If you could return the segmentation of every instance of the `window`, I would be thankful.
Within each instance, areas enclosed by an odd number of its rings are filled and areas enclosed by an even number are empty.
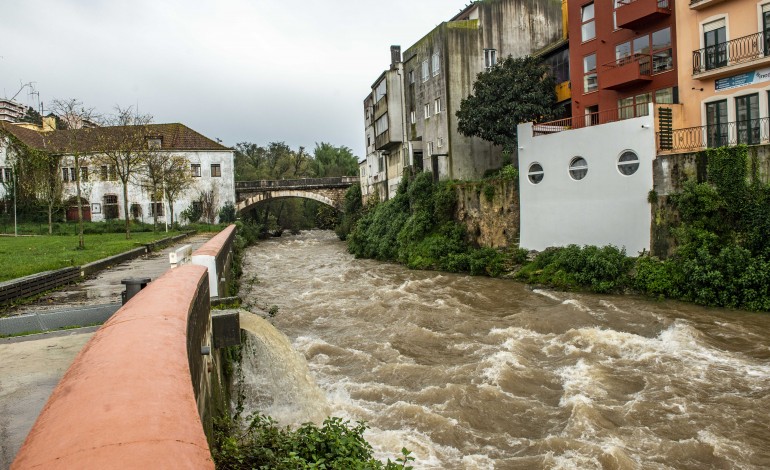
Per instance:
[[[154,217],[159,217],[164,216],[164,206],[162,202],[157,202],[153,201],[155,202],[151,202],[149,206],[150,210],[150,214]]]
[[[408,83],[410,84],[414,84],[415,82],[415,77],[414,79],[415,73],[414,75],[414,70],[410,70],[408,73]]]
[[[142,215],[142,212],[141,205],[137,203],[132,203],[130,209],[131,214],[132,218],[136,220],[141,219]]]
[[[584,112],[585,110],[585,122],[587,126],[597,125],[599,122],[599,105],[593,105],[591,106],[586,106]]]
[[[652,51],[652,73],[659,73],[673,69],[673,59],[671,33],[670,27],[651,33]]]
[[[160,149],[162,145],[162,137],[148,137],[146,138],[147,144],[147,148],[152,150],[156,149]]]
[[[77,181],[76,169],[75,168],[71,168],[69,169],[70,173],[70,181],[75,182]]]
[[[706,70],[727,66],[727,63],[726,23],[723,17],[722,19],[708,23],[703,26],[704,36],[704,48]]]
[[[211,164],[211,177],[221,177],[221,165],[219,164]]]
[[[528,170],[528,177],[529,181],[533,184],[538,184],[543,181],[544,175],[544,171],[542,166],[538,163],[532,163]]]
[[[101,180],[106,181],[108,178],[108,166],[106,165],[102,165],[100,168],[100,174]]]
[[[581,180],[586,177],[588,169],[587,162],[583,157],[576,157],[572,159],[569,167],[569,171],[570,177],[574,180]]]
[[[765,56],[770,55],[770,4],[762,5],[762,30],[764,42],[764,52]]]
[[[410,111],[410,122],[411,124],[415,124],[416,122],[416,114],[414,110]]]
[[[437,140],[437,148],[441,148],[443,147],[443,143],[444,141],[443,137],[438,137]]]
[[[485,70],[489,71],[490,69],[496,65],[497,61],[496,53],[496,49],[484,49]]]
[[[656,104],[673,104],[676,102],[675,98],[675,94],[674,87],[670,87],[655,91],[655,96],[654,100]]]
[[[424,118],[427,119],[430,117],[430,106],[429,104],[425,104],[424,107]]]
[[[591,54],[584,57],[583,63],[584,69],[584,77],[583,92],[587,93],[595,91],[598,89],[598,82],[596,70],[596,54]]]
[[[755,144],[759,143],[760,124],[759,115],[759,97],[757,93],[735,98],[737,129],[737,140],[738,144]]]
[[[385,79],[384,79],[376,86],[375,91],[375,102],[378,102],[387,95],[387,83]]]
[[[384,171],[384,158],[382,153],[380,153],[378,159],[378,173]]]
[[[581,7],[581,38],[583,42],[590,40],[595,38],[594,6],[594,2],[588,4]]]
[[[438,52],[435,52],[432,56],[432,76],[436,76],[439,74],[440,70],[440,57]]]
[[[3,170],[5,183],[6,182],[11,182],[12,180],[12,172],[11,168],[4,168]]]
[[[550,56],[545,59],[545,63],[549,65],[555,82],[557,84],[569,81],[569,50],[565,49]]]
[[[67,168],[62,168],[62,177],[64,182],[69,182],[69,169]]]
[[[621,174],[627,176],[633,175],[638,169],[640,164],[637,154],[632,151],[626,151],[621,154],[618,160],[618,169]]]
[[[201,177],[201,165],[199,164],[191,164],[191,176],[194,177]]]
[[[441,98],[438,98],[434,100],[434,114],[440,114],[442,110],[441,105]]]
[[[728,135],[727,100],[712,102],[706,104],[706,115],[707,123],[706,127],[707,139],[707,147],[718,147],[727,145],[728,139]]]
[[[421,65],[422,69],[422,81],[424,82],[428,80],[430,76],[429,69],[429,64],[427,59],[423,61]]]
[[[619,115],[620,119],[626,119],[646,115],[647,110],[647,106],[651,99],[651,93],[646,93],[620,99],[618,101]]]
[[[429,155],[434,155],[435,151],[434,146],[434,142],[430,141],[432,142],[428,142],[428,151]]]
[[[103,211],[105,219],[110,220],[119,218],[119,213],[118,196],[111,194],[107,194],[103,196]]]
[[[385,132],[389,129],[388,114],[386,113],[381,116],[375,123],[375,135],[379,136],[380,135]]]
[[[81,181],[87,182],[89,178],[88,167],[82,167],[80,168],[81,172]]]
[[[616,30],[620,29],[617,25],[616,12],[617,8],[621,5],[619,5],[619,0],[613,0],[613,29]]]

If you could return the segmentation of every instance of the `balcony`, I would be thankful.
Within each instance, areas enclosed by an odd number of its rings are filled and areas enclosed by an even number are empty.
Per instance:
[[[618,90],[628,87],[641,85],[652,81],[652,55],[639,54],[631,56],[625,57],[609,63],[603,66],[603,71],[600,76],[600,87],[604,89]]]
[[[700,10],[714,5],[722,2],[727,0],[691,0],[689,4],[690,9],[695,10]]]
[[[533,125],[533,136],[546,135],[569,130],[577,129],[609,123],[649,115],[650,107],[648,103],[641,103],[637,105],[612,109],[595,113],[591,113],[558,120]]]
[[[770,118],[760,118],[756,119],[679,129],[672,130],[669,137],[663,132],[657,132],[657,148],[659,152],[670,152],[693,151],[709,148],[744,144],[749,145],[766,144],[770,143]]]
[[[622,28],[633,29],[649,26],[651,22],[657,21],[671,16],[671,10],[669,0],[619,0],[616,12],[617,27]]]
[[[394,147],[398,147],[402,143],[399,138],[398,133],[392,134],[390,129],[387,129],[375,137],[375,146],[376,150],[392,150]]]
[[[770,36],[760,32],[697,50],[693,52],[693,78],[702,79],[713,79],[755,68],[759,66],[770,65],[770,59],[768,55],[770,42]]]

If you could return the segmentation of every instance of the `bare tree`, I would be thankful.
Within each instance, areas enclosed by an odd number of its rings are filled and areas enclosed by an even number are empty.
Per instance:
[[[170,218],[170,222],[173,226],[174,220],[174,203],[182,193],[192,186],[193,180],[189,162],[183,156],[171,156],[167,161],[164,174],[164,188],[166,199],[169,205]]]
[[[86,124],[91,123],[100,119],[93,108],[85,108],[82,102],[74,98],[67,100],[52,100],[51,107],[52,111],[66,127],[65,153],[71,158],[75,168],[76,200],[78,216],[78,225],[79,249],[85,248],[83,229],[83,218],[82,195],[83,164],[85,160],[84,144],[89,137],[90,130],[85,128]]]
[[[133,107],[123,108],[116,106],[115,113],[106,121],[112,127],[99,131],[98,153],[96,159],[103,165],[107,165],[120,181],[123,189],[123,200],[126,238],[130,240],[130,222],[128,202],[128,187],[132,179],[138,178],[140,170],[147,160],[147,156],[151,153],[150,143],[147,139],[150,137],[149,126],[153,116],[136,114]]]
[[[218,213],[218,195],[215,187],[212,186],[209,190],[200,191],[200,198],[202,209],[202,216],[208,223],[212,224],[214,223]]]

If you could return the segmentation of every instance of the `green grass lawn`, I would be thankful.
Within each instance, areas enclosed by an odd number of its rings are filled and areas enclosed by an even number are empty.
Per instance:
[[[85,250],[77,250],[78,240],[76,235],[10,237],[0,237],[0,282],[40,272],[72,266],[78,266],[136,248],[142,244],[179,234],[181,232],[154,232],[131,233],[131,240],[125,240],[125,233],[85,234]]]

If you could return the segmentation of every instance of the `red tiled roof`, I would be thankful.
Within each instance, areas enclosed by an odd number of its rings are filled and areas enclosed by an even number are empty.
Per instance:
[[[28,129],[8,123],[0,123],[0,129],[12,134],[26,145],[32,148],[60,153],[70,153],[74,144],[81,153],[89,153],[98,152],[104,148],[105,143],[112,140],[117,142],[131,135],[140,129],[145,138],[161,138],[161,150],[207,150],[222,151],[230,149],[210,139],[180,123],[164,124],[151,124],[144,126],[118,126],[71,130],[60,130],[48,132],[41,132]]]

